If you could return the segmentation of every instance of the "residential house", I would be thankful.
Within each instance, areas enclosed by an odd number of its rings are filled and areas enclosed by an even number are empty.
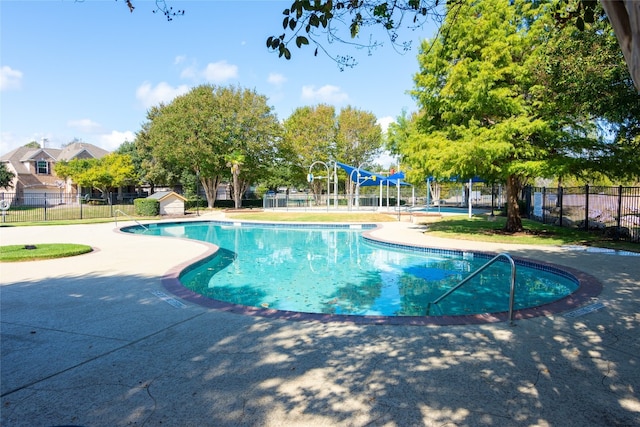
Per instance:
[[[83,142],[73,142],[61,149],[44,147],[40,148],[20,147],[0,157],[0,161],[6,164],[8,170],[14,173],[15,177],[12,183],[12,188],[3,195],[3,199],[11,198],[10,202],[17,202],[21,204],[40,204],[41,202],[30,203],[29,200],[36,200],[51,199],[58,196],[62,201],[62,197],[77,196],[80,190],[77,185],[68,180],[67,181],[55,175],[54,167],[56,162],[64,160],[97,158],[101,158],[110,153],[97,146]]]

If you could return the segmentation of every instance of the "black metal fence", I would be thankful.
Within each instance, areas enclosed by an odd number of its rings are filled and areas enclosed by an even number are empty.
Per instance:
[[[526,213],[530,219],[559,226],[580,228],[585,230],[602,232],[606,236],[612,237],[616,239],[640,242],[640,187],[604,187],[587,185],[582,187],[559,187],[555,188],[533,187],[525,187],[523,197],[526,208]]]
[[[31,222],[65,220],[70,220],[115,217],[117,210],[129,215],[134,215],[134,207],[133,200],[139,196],[135,194],[123,194],[111,193],[103,198],[93,198],[89,196],[77,196],[55,193],[29,193],[23,196],[19,196],[14,193],[4,193],[0,194],[0,222],[5,223]]]

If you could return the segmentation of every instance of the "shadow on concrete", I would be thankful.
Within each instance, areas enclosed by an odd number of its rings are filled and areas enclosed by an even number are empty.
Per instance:
[[[293,425],[362,426],[455,425],[459,426],[532,425],[594,425],[623,426],[640,425],[638,311],[640,296],[636,279],[622,271],[605,281],[607,307],[579,318],[567,318],[559,315],[519,321],[515,327],[502,323],[482,325],[443,326],[361,325],[328,322],[294,321],[240,315],[190,304],[172,304],[172,295],[162,296],[158,277],[128,276],[69,276],[46,281],[17,283],[1,286],[2,394],[2,426],[62,425],[109,426],[139,425],[152,426],[272,426]]]

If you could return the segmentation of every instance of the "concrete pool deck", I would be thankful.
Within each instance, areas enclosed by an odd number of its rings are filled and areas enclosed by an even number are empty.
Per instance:
[[[162,286],[164,273],[209,251],[209,245],[191,241],[144,236],[132,236],[116,232],[114,224],[0,228],[0,245],[63,242],[90,244],[97,250],[87,255],[56,260],[0,264],[0,359],[1,425],[6,426],[328,426],[503,426],[640,426],[640,258],[578,251],[562,248],[455,241],[424,236],[420,225],[401,222],[385,224],[372,235],[385,240],[443,248],[500,252],[577,269],[597,278],[604,288],[594,302],[605,306],[570,318],[563,313],[517,321],[515,326],[503,323],[447,326],[361,325],[334,322],[296,321],[241,315],[205,307],[178,299]],[[216,214],[198,219],[221,219]]]

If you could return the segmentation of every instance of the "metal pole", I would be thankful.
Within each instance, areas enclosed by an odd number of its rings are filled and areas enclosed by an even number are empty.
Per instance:
[[[621,184],[619,187],[618,196],[617,217],[617,228],[614,241],[615,240],[619,240],[621,233],[621,226],[622,206],[622,202],[623,188]]]
[[[429,210],[430,202],[430,178],[427,178],[427,186],[426,203],[427,211]]]
[[[398,221],[402,220],[401,219],[400,212],[400,179],[397,179],[396,188],[397,186],[397,200],[396,204],[398,213]]]
[[[589,184],[585,185],[585,231],[589,230]]]
[[[337,162],[333,160],[334,169],[334,173],[333,171],[334,177],[334,209],[338,209],[338,187],[337,166]]]
[[[471,218],[472,218],[472,179],[470,179],[469,182],[469,186],[468,205],[468,217]]]

